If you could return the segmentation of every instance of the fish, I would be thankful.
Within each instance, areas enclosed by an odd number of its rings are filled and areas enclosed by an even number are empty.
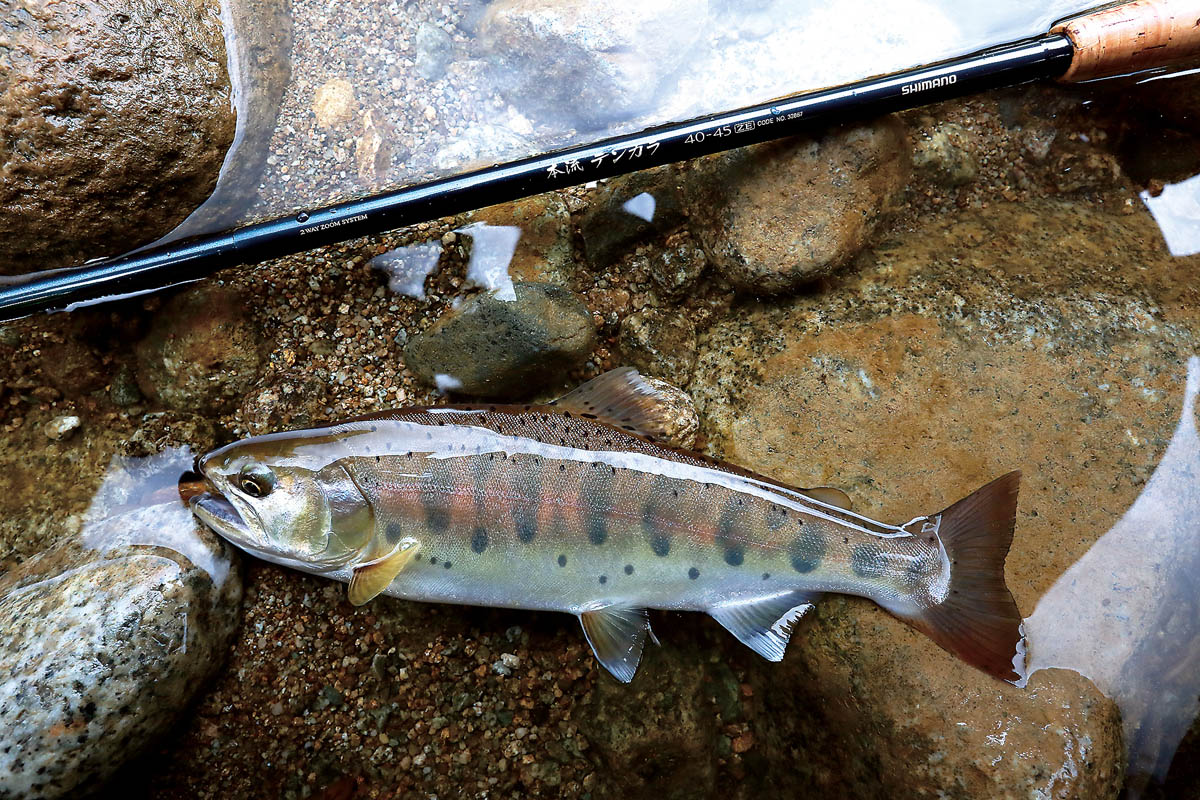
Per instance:
[[[189,500],[198,519],[242,549],[266,561],[348,583],[348,600],[359,606],[382,594],[417,601],[564,612],[576,615],[598,661],[620,682],[632,681],[651,630],[647,609],[705,612],[764,659],[779,662],[798,621],[828,592],[866,597],[967,663],[1003,680],[1018,681],[1024,658],[1020,613],[1004,579],[1004,562],[1013,537],[1020,472],[1010,472],[942,511],[892,526],[854,512],[846,494],[832,488],[801,489],[663,441],[676,413],[659,388],[628,366],[604,373],[551,403],[536,405],[457,405],[403,408],[313,429],[270,433],[233,442],[200,458],[197,467],[211,489]]]

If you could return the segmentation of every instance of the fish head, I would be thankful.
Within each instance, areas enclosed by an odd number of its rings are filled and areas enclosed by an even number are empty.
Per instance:
[[[362,551],[373,531],[369,505],[340,463],[321,452],[320,448],[295,446],[295,442],[277,434],[241,440],[200,458],[199,469],[213,490],[191,499],[192,511],[209,527],[243,549],[273,562],[317,572],[342,566]]]

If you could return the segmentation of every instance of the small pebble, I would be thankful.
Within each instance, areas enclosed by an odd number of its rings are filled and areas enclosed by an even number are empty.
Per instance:
[[[81,426],[81,421],[80,417],[72,415],[63,415],[55,418],[44,427],[44,431],[49,438],[56,441],[60,441],[70,437],[76,429]]]

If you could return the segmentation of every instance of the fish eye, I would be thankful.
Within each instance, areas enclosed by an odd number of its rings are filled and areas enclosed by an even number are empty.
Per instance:
[[[269,494],[276,484],[276,474],[266,465],[255,463],[244,466],[238,474],[238,484],[242,491],[253,498],[260,498]]]

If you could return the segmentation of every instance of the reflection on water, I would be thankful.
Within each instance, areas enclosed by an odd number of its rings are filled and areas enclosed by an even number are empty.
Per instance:
[[[369,263],[370,267],[382,271],[388,278],[388,288],[393,292],[419,300],[425,299],[426,295],[424,286],[426,278],[437,269],[443,246],[437,242],[427,242],[397,248],[375,257]]]
[[[199,538],[189,509],[180,499],[178,488],[180,476],[192,468],[193,454],[187,446],[169,448],[145,458],[114,456],[85,514],[79,540],[86,548],[101,551],[124,546],[158,546],[181,554],[207,573],[218,586],[223,585],[232,565],[227,555]],[[127,524],[117,518],[132,511],[153,524]]]
[[[472,248],[467,270],[467,281],[485,290],[494,292],[498,299],[511,302],[516,300],[515,290],[509,272],[518,241],[521,236],[521,228],[514,226],[493,226],[483,222],[476,222],[457,230],[472,238]]]
[[[1180,422],[1163,458],[1135,503],[1103,537],[1049,589],[1025,624],[1030,648],[1029,672],[1056,667],[1072,669],[1089,678],[1121,708],[1129,761],[1129,791],[1133,794],[1148,779],[1164,780],[1175,751],[1200,709],[1200,610],[1197,606],[1200,575],[1200,440],[1196,429],[1195,402],[1200,389],[1200,357],[1190,360]]]
[[[674,0],[653,0],[614,10],[604,3],[576,3],[563,7],[496,2],[485,9],[475,0],[454,0],[441,4],[384,4],[374,12],[330,16],[322,4],[298,0],[281,16],[294,24],[294,48],[287,28],[256,23],[273,4],[228,0],[225,10],[238,115],[238,156],[228,158],[217,195],[240,194],[240,203],[209,202],[171,236],[179,236],[268,218],[509,159],[922,64],[1045,32],[1053,21],[1096,5],[1088,0],[997,3],[913,0],[882,6],[862,0],[778,0],[743,4],[723,2],[682,4]],[[290,61],[294,79],[287,86],[277,120],[275,87]],[[364,171],[362,151],[392,154]],[[331,85],[337,87],[338,114],[321,105]],[[268,164],[260,187],[258,171]],[[246,203],[259,190],[252,209]]]
[[[1160,194],[1154,195],[1148,191],[1143,191],[1140,196],[1158,224],[1171,254],[1178,257],[1190,255],[1200,252],[1200,174],[1180,182],[1164,186]]]

